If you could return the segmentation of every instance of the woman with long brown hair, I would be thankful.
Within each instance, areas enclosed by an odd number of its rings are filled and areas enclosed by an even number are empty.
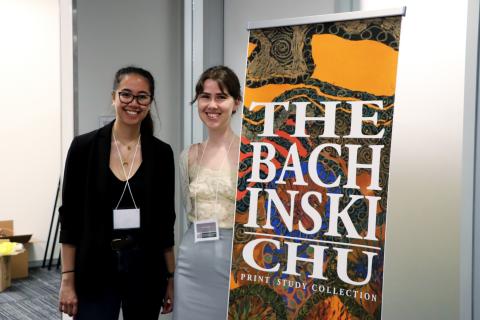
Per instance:
[[[180,156],[181,183],[187,215],[190,225],[180,245],[175,278],[175,299],[174,320],[197,319],[213,320],[226,318],[228,299],[228,286],[235,204],[236,182],[240,139],[230,127],[232,115],[239,109],[242,100],[239,80],[232,70],[224,66],[216,66],[206,70],[197,82],[194,103],[196,100],[200,118],[208,130],[208,139],[202,142],[189,147]]]

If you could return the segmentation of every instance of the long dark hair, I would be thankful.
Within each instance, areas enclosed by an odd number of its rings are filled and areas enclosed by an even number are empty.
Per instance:
[[[148,71],[142,68],[134,66],[128,66],[118,70],[115,75],[113,85],[113,91],[116,91],[118,87],[124,76],[131,74],[135,74],[140,76],[144,78],[148,82],[149,86],[150,93],[152,97],[152,103],[155,103],[155,82],[152,74]],[[154,125],[150,110],[146,116],[141,123],[140,130],[141,134],[146,135],[154,135]]]
[[[204,82],[209,79],[216,81],[220,89],[223,93],[227,93],[231,96],[237,101],[242,101],[242,96],[241,89],[239,80],[237,76],[234,71],[227,67],[223,65],[217,65],[209,68],[202,73],[199,79],[196,84],[195,91],[195,97],[191,103],[193,104],[197,100],[199,95],[203,92],[204,88]]]

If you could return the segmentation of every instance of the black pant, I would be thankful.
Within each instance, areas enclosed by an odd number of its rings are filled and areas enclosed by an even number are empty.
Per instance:
[[[107,291],[103,295],[93,298],[79,297],[78,310],[77,316],[73,319],[78,320],[118,320],[119,316],[120,307],[122,308],[123,318],[125,320],[136,320],[140,319],[145,320],[158,320],[162,302],[161,300],[147,302],[141,299],[139,294],[132,292],[129,295],[123,296],[114,291],[109,292]]]
[[[74,320],[118,320],[120,308],[121,306],[124,320],[158,320],[159,315],[163,301],[164,288],[158,288],[160,294],[152,296],[152,293],[147,290],[139,291],[136,285],[121,283],[119,288],[112,288],[106,289],[92,296],[78,296],[78,313]]]
[[[89,294],[79,294],[78,299],[78,311],[75,320],[118,320],[120,308],[121,306],[124,320],[158,320],[159,315],[163,302],[163,298],[165,293],[166,281],[158,282],[159,273],[152,275],[149,276],[145,274],[145,270],[137,265],[139,256],[137,254],[127,250],[123,255],[116,255],[119,257],[117,266],[112,271],[113,276],[103,290]]]

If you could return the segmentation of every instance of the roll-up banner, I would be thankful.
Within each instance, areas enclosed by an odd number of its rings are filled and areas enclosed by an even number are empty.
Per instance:
[[[359,12],[250,23],[238,180],[230,285],[228,319],[381,319],[389,172],[396,78],[401,21],[405,8],[371,12]]]

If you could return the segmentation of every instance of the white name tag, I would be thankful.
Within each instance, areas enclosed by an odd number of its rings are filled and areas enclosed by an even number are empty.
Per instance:
[[[211,219],[207,220],[195,221],[194,224],[195,242],[207,241],[218,240],[219,238],[219,232],[218,223],[216,219]]]
[[[133,229],[140,228],[140,209],[132,209],[113,209],[113,224],[114,230],[127,229]]]

